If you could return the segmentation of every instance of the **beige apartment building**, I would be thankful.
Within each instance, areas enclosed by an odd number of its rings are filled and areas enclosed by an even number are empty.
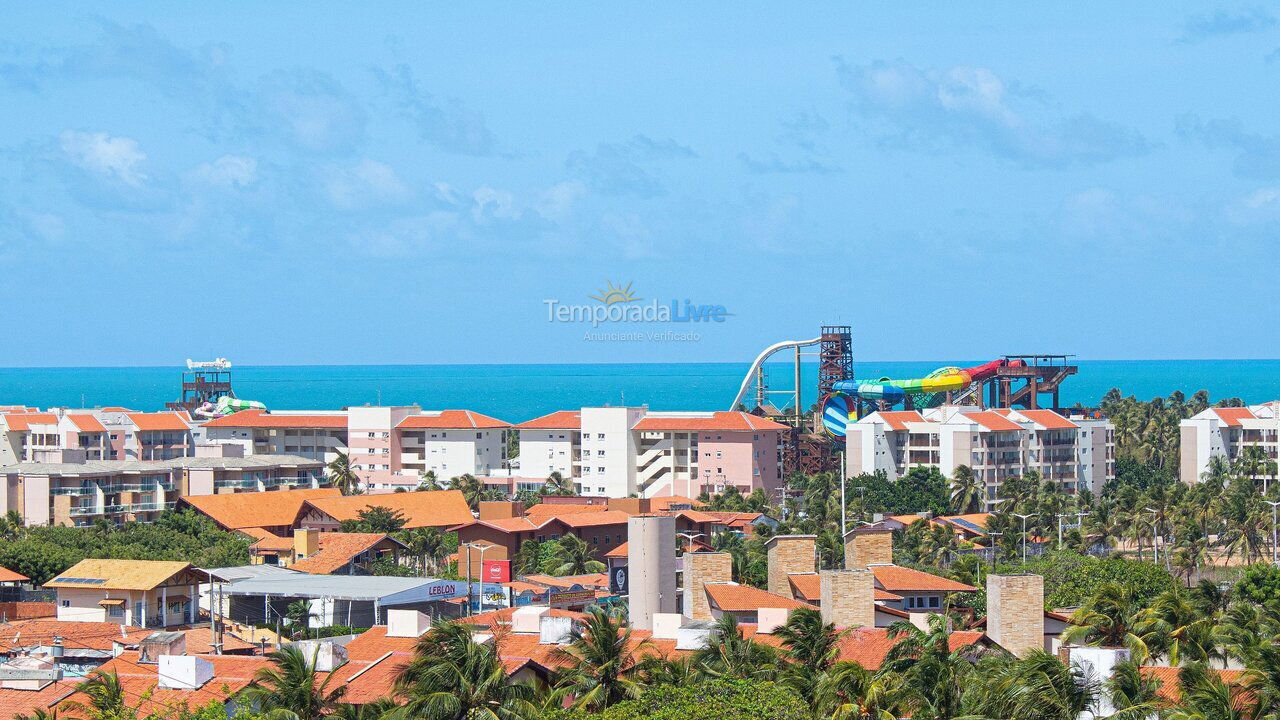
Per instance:
[[[985,486],[989,507],[999,496],[1000,484],[1029,470],[1038,470],[1044,479],[1057,482],[1064,492],[1073,493],[1085,488],[1097,493],[1108,479],[1114,477],[1114,429],[1105,419],[1079,416],[1068,417],[1051,410],[986,410],[965,406],[945,406],[921,411],[888,411],[871,413],[848,426],[846,438],[846,471],[849,476],[880,471],[895,480],[916,467],[936,467],[949,478],[960,465],[969,466]]]
[[[1191,484],[1201,481],[1213,458],[1218,457],[1232,463],[1242,456],[1248,447],[1258,447],[1273,464],[1277,459],[1277,440],[1280,424],[1277,413],[1280,408],[1280,400],[1268,403],[1243,407],[1209,408],[1180,423],[1180,479],[1185,483]],[[1259,480],[1275,480],[1266,468],[1262,468]]]

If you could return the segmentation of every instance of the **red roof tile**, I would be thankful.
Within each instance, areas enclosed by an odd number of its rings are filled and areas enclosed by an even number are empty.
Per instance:
[[[925,421],[919,412],[915,411],[886,411],[878,413],[878,416],[895,431],[903,431],[907,430],[906,422],[921,423]]]
[[[976,423],[988,430],[996,432],[1007,432],[1023,430],[1022,426],[1009,420],[998,413],[990,411],[982,411],[978,412],[965,412],[960,414]]]
[[[52,413],[33,413],[13,413],[5,414],[4,417],[8,426],[11,431],[28,431],[31,424],[57,424],[57,416]]]
[[[189,426],[177,413],[169,412],[156,412],[154,413],[128,413],[126,417],[141,431],[189,431]]]
[[[1077,429],[1079,426],[1070,420],[1060,415],[1052,410],[1042,409],[1034,410],[1018,410],[1019,414],[1031,420],[1037,425],[1044,429]]]
[[[86,414],[68,414],[67,417],[77,428],[81,432],[106,432],[106,428],[102,424],[95,416]]]
[[[1223,408],[1213,408],[1214,413],[1219,417],[1224,424],[1230,427],[1238,427],[1242,425],[1242,420],[1247,419],[1256,419],[1256,417],[1248,407],[1225,407]]]
[[[1154,667],[1144,666],[1139,668],[1139,672],[1145,677],[1160,680],[1160,686],[1156,691],[1160,698],[1170,703],[1178,702],[1181,695],[1181,688],[1179,675],[1180,667]],[[1235,670],[1213,669],[1227,685],[1238,687],[1245,673],[1243,670]]]
[[[919,591],[964,592],[975,592],[978,588],[928,573],[895,565],[870,565],[868,569],[873,573],[876,583],[883,589],[896,594],[904,592]]]
[[[787,430],[788,426],[744,412],[728,411],[718,411],[708,415],[682,417],[678,416],[645,416],[633,428],[640,431],[710,431],[743,432],[781,430]]]
[[[247,409],[208,421],[204,426],[208,428],[287,428],[346,429],[348,425],[346,413],[322,414],[271,414],[263,410]]]
[[[435,413],[412,415],[405,418],[395,427],[401,429],[494,429],[510,427],[510,423],[468,410],[445,410]]]
[[[405,528],[410,529],[426,527],[447,527],[472,523],[474,518],[462,492],[457,490],[442,490],[345,496],[333,495],[307,500],[306,503],[339,521],[358,519],[360,511],[372,507],[379,506],[404,513],[406,521]]]
[[[326,532],[320,534],[318,539],[319,549],[315,554],[294,562],[289,568],[296,571],[312,574],[329,574],[347,565],[356,556],[373,548],[390,537],[383,533],[358,533]]]
[[[889,638],[887,629],[854,628],[848,631],[839,641],[837,660],[856,662],[869,670],[879,669],[889,651],[896,645],[900,638]],[[953,651],[982,641],[985,635],[980,632],[958,631],[951,633],[948,639],[950,649]],[[741,628],[745,637],[776,647],[781,647],[781,640],[776,635],[757,633],[755,624],[742,624]],[[888,608],[876,608],[882,612]]]
[[[236,529],[292,526],[305,500],[339,497],[340,493],[337,488],[302,488],[298,489],[269,491],[269,493],[242,493],[194,496],[185,496],[180,500],[208,516],[224,528]]]
[[[158,687],[158,665],[139,663],[137,652],[126,652],[98,668],[105,673],[115,673],[125,694],[140,716],[153,714],[162,718],[172,715],[184,706],[191,710],[196,710],[212,702],[224,703],[249,684],[257,670],[271,664],[268,658],[260,656],[217,655],[199,655],[213,665],[214,678],[197,690],[181,690]],[[69,711],[71,702],[87,702],[87,698],[76,693],[58,704],[58,709],[63,712]]]
[[[19,582],[24,582],[29,580],[29,578],[21,574],[4,567],[0,566],[0,583]]]
[[[518,429],[553,429],[578,430],[581,426],[581,411],[557,411],[514,425]]]
[[[704,587],[711,604],[720,610],[728,612],[754,612],[762,608],[780,608],[788,610],[813,606],[795,599],[749,586],[730,583],[707,583]]]

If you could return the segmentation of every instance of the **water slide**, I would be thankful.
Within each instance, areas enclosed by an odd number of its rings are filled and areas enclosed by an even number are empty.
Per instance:
[[[999,359],[968,368],[946,367],[937,369],[924,378],[900,379],[881,378],[875,381],[848,380],[834,383],[831,394],[823,400],[822,421],[827,432],[834,437],[844,437],[847,424],[857,419],[859,401],[881,402],[891,406],[904,401],[908,396],[912,396],[913,404],[918,407],[934,406],[937,394],[966,389],[972,382],[985,380],[995,375],[999,367],[1024,365],[1023,361]]]
[[[194,415],[205,417],[221,417],[242,410],[254,409],[266,410],[265,404],[257,401],[237,399],[230,396],[221,396],[216,403],[206,403],[194,411]]]

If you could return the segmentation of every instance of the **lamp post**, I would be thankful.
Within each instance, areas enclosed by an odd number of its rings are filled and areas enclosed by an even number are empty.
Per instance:
[[[1062,521],[1064,517],[1068,517],[1072,515],[1072,513],[1056,514],[1058,522],[1057,535],[1057,545],[1059,550],[1061,549],[1063,540],[1062,539],[1063,532],[1062,531]]]
[[[1277,540],[1277,507],[1280,506],[1280,501],[1263,501],[1272,506],[1273,512],[1273,565],[1280,565],[1280,555],[1278,555]]]
[[[847,530],[846,509],[846,455],[844,450],[839,451],[840,463],[840,489],[841,493],[840,497],[841,515],[841,535],[842,539]]]
[[[1145,507],[1143,511],[1153,513],[1152,525],[1153,531],[1152,543],[1153,549],[1153,562],[1157,567],[1159,564],[1159,554],[1158,531],[1159,511],[1153,508]]]
[[[481,614],[484,610],[484,599],[483,595],[484,573],[483,558],[485,551],[495,546],[488,544],[466,543],[461,546],[468,548],[468,580],[472,580],[471,563],[472,550],[478,549],[480,554],[480,587],[478,595],[479,607]],[[470,591],[468,594],[468,612],[470,615]]]
[[[996,548],[999,537],[1003,535],[1003,532],[991,532],[987,535],[992,538],[991,545],[991,566],[993,569],[996,556]]]
[[[1014,516],[1021,518],[1022,522],[1022,560],[1024,567],[1027,562],[1027,547],[1026,522],[1028,518],[1036,516],[1033,514],[1029,514],[1013,513]]]
[[[699,537],[705,537],[704,533],[681,532],[676,534],[686,540],[686,548],[685,552],[687,553],[691,552],[691,547],[693,540]]]

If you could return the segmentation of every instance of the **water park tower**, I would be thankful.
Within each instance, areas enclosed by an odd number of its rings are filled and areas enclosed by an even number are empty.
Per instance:
[[[217,358],[212,361],[200,361],[186,360],[186,370],[183,374],[181,400],[167,403],[166,407],[173,410],[184,410],[192,412],[205,405],[215,403],[224,396],[234,398],[231,381],[231,362],[225,358]]]

